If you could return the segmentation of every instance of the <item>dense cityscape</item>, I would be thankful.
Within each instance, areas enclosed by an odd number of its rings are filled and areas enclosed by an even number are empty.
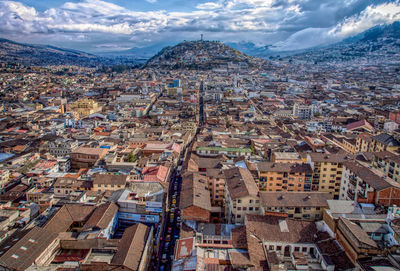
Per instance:
[[[219,41],[209,41],[203,38],[166,47],[145,61],[132,57],[100,57],[88,53],[49,46],[25,44],[2,38],[0,43],[0,270],[133,270],[189,271],[194,270],[366,270],[400,270],[400,22],[372,28],[355,37],[327,46],[289,53],[252,56]]]

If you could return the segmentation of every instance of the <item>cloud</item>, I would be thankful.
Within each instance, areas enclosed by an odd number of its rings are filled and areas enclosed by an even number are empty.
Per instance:
[[[383,4],[376,6],[369,6],[362,12],[360,14],[346,19],[341,23],[330,31],[332,35],[337,35],[341,37],[346,37],[357,34],[377,25],[381,24],[385,24],[392,23],[396,21],[400,20],[400,6],[399,2],[395,3],[389,3]]]
[[[199,4],[195,7],[198,9],[211,10],[220,8],[223,6],[220,3],[208,2],[207,3]]]
[[[142,46],[168,42],[172,43],[187,39],[200,38],[200,33],[204,33],[206,38],[232,42],[249,41],[259,44],[273,44],[277,50],[301,49],[331,43],[361,32],[378,24],[389,23],[400,19],[400,0],[392,1],[376,0],[372,6],[370,0],[220,0],[204,2],[193,6],[191,10],[183,12],[168,10],[155,10],[143,12],[126,8],[104,0],[89,0],[66,2],[60,6],[41,11],[16,1],[8,1],[0,0],[0,35],[22,41],[51,42],[55,45],[70,45],[74,48],[94,52],[107,47],[97,45],[106,44],[108,49]],[[173,9],[181,0],[162,0],[170,2]],[[153,3],[157,0],[145,0]],[[114,43],[118,46],[108,46]]]
[[[152,3],[156,3],[158,1],[156,0],[146,0],[147,2]]]
[[[370,5],[360,13],[347,18],[346,18],[332,27],[324,28],[307,28],[296,32],[284,41],[276,42],[274,50],[280,51],[285,50],[293,50],[302,49],[334,43],[363,32],[377,25],[390,24],[400,20],[400,5],[399,1],[390,3],[386,3],[378,5]]]

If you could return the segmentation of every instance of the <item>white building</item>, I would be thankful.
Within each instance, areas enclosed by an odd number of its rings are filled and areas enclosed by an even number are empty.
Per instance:
[[[312,119],[314,115],[314,114],[318,112],[318,107],[315,105],[304,105],[297,103],[295,103],[293,107],[293,113],[292,111],[293,116],[302,119]]]

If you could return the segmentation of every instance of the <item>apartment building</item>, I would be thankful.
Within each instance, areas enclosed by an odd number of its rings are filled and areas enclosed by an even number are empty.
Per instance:
[[[71,169],[89,168],[93,167],[95,164],[107,154],[108,150],[103,148],[98,148],[80,147],[72,152],[71,155]]]
[[[123,174],[95,174],[93,180],[93,190],[96,191],[114,191],[122,189],[124,189],[126,185],[127,180],[127,176]]]
[[[372,162],[372,166],[377,169],[384,173],[386,176],[392,179],[397,182],[400,182],[400,156],[391,152],[387,151],[382,151],[384,152],[377,152],[373,154],[374,158]]]
[[[223,154],[229,157],[236,157],[243,156],[247,157],[251,156],[252,152],[253,151],[249,148],[235,148],[231,147],[231,148],[209,146],[203,147],[197,147],[196,149],[196,153],[201,156],[214,157]]]
[[[78,141],[69,139],[58,139],[56,140],[48,143],[48,147],[49,153],[55,157],[64,157],[69,156],[77,147],[78,149]]]
[[[206,176],[208,180],[208,187],[211,194],[211,202],[212,206],[223,206],[223,203],[225,191],[225,175],[222,169],[208,169],[206,173]]]
[[[9,181],[9,178],[10,174],[8,169],[1,169],[0,172],[0,189],[1,193],[4,193],[4,190]]]
[[[313,171],[312,184],[311,191],[327,192],[330,193],[334,200],[339,198],[341,181],[343,165],[343,162],[347,160],[346,154],[335,154],[315,153],[311,153],[307,155],[307,162],[311,167]]]
[[[382,133],[378,135],[372,136],[371,134],[367,133],[363,133],[357,136],[356,147],[355,151],[358,152],[372,152],[391,151],[395,151],[399,149],[400,147],[400,142],[393,137],[393,136],[386,133]]]
[[[356,140],[355,152],[357,153],[360,152],[367,152],[373,149],[372,142],[372,135],[368,133],[362,133],[357,135]]]
[[[380,171],[360,162],[350,161],[344,162],[340,193],[340,199],[349,200],[365,203],[372,203],[387,206],[396,205],[400,204],[400,184],[387,177]]]
[[[253,177],[248,170],[243,168],[235,167],[224,171],[226,184],[225,187],[225,217],[229,223],[236,224],[243,224],[245,219],[246,214],[259,214],[259,209],[260,201],[258,195],[259,190]]]
[[[369,151],[381,152],[379,151],[395,151],[399,150],[400,146],[400,142],[393,137],[393,136],[386,133],[382,133],[378,135],[377,135],[372,138],[372,143],[374,147],[374,149]]]
[[[261,204],[260,202],[261,213],[266,215],[281,214],[286,214],[287,217],[291,218],[308,220],[313,221],[322,219],[323,215],[323,210],[328,207],[327,201],[331,199],[330,194],[325,192],[293,192],[289,194],[285,192],[260,192],[260,196]]]
[[[212,206],[211,208],[210,192],[208,188],[207,178],[199,173],[188,173],[183,176],[182,183],[182,188],[180,198],[179,207],[182,212],[182,219],[187,220],[191,220],[205,222],[207,223],[210,222],[211,214]]]
[[[285,163],[262,162],[257,164],[257,170],[258,178],[257,183],[260,190],[273,192],[286,191],[292,192],[295,191],[311,191],[312,174],[313,172],[309,164]]]
[[[302,119],[312,119],[315,113],[318,112],[318,109],[316,105],[307,105],[296,103],[295,103],[293,107],[293,113],[292,111],[293,116]]]
[[[71,110],[77,113],[79,118],[82,119],[89,116],[90,115],[97,112],[100,112],[102,108],[101,107],[97,102],[91,99],[80,99],[71,104],[70,106]]]

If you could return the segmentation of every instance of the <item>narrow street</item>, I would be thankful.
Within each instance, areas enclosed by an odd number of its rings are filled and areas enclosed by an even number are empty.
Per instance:
[[[194,143],[203,126],[204,120],[203,96],[204,88],[203,82],[201,82],[199,94],[199,120],[198,127],[195,134],[190,142],[185,149],[182,150],[177,167],[171,174],[168,195],[168,207],[166,210],[160,236],[160,243],[157,260],[157,270],[166,271],[171,270],[174,256],[174,250],[176,242],[179,238],[181,222],[181,216],[179,208],[179,204],[182,181],[181,172],[182,166],[185,158],[185,154],[191,152]]]

